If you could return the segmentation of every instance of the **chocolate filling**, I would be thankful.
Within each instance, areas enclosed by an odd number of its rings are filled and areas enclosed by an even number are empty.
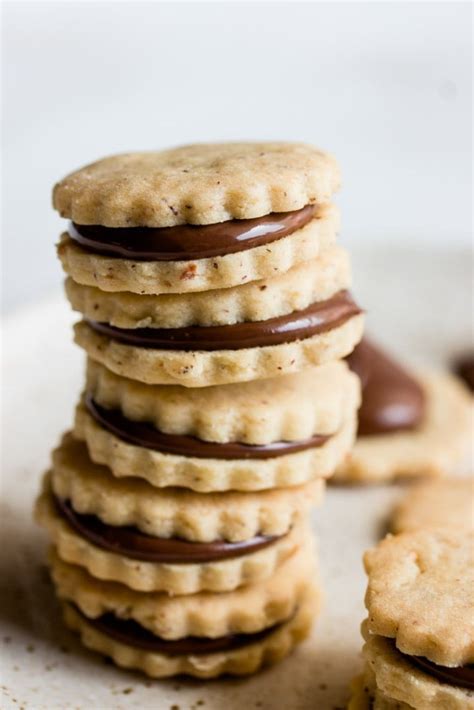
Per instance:
[[[231,634],[216,638],[196,637],[187,637],[176,640],[165,640],[156,635],[133,620],[123,620],[111,613],[105,614],[95,619],[84,616],[77,606],[72,604],[76,612],[89,624],[103,634],[113,638],[121,643],[148,651],[165,654],[169,656],[207,654],[235,650],[261,641],[269,636],[286,622],[279,623],[255,633],[243,634]]]
[[[414,656],[410,656],[412,662],[423,671],[441,682],[456,686],[462,687],[470,690],[474,690],[474,664],[457,667],[452,667],[440,666],[423,657]]]
[[[231,460],[250,459],[265,459],[274,458],[321,446],[325,444],[331,437],[330,435],[315,435],[307,439],[298,441],[283,441],[260,445],[251,445],[234,442],[221,443],[201,440],[195,437],[187,435],[169,434],[159,431],[151,423],[130,420],[125,417],[120,410],[112,409],[107,409],[101,406],[89,395],[85,400],[86,407],[93,418],[104,428],[122,440],[132,444],[164,453],[199,458],[205,458]]]
[[[397,647],[393,639],[390,639],[391,646],[406,660],[416,666],[425,673],[436,679],[443,683],[468,689],[474,691],[474,664],[470,664],[457,667],[449,667],[436,664],[425,657],[409,655],[401,652]]]
[[[111,228],[98,225],[80,225],[71,223],[69,227],[69,236],[88,250],[100,254],[114,257],[145,261],[168,261],[195,260],[229,254],[268,244],[291,234],[309,223],[316,213],[316,205],[308,205],[302,209],[293,212],[279,213],[272,213],[259,218],[242,220],[232,220],[216,224],[202,225],[194,225],[186,224],[172,227],[158,228],[141,227],[123,228]]]
[[[415,429],[424,416],[425,395],[422,388],[401,366],[389,357],[379,348],[365,337],[347,359],[349,366],[360,377],[362,388],[362,404],[359,410],[359,420],[358,435],[363,436]]]
[[[457,375],[462,379],[472,392],[474,392],[474,352],[459,359],[455,364],[454,370]]]
[[[207,543],[192,542],[176,538],[159,538],[150,536],[131,526],[113,526],[105,524],[97,516],[76,513],[69,502],[54,496],[54,500],[58,511],[79,535],[99,547],[131,558],[149,562],[183,564],[203,563],[239,557],[266,548],[277,540],[281,536],[268,536],[258,535],[247,540],[233,543],[220,540]]]
[[[254,321],[221,326],[192,326],[180,328],[148,328],[124,329],[86,319],[86,323],[95,331],[118,342],[137,347],[169,350],[194,351],[237,350],[254,347],[276,345],[310,337],[328,331],[341,325],[361,311],[347,291],[341,291],[329,299],[311,304],[306,309],[263,321]]]

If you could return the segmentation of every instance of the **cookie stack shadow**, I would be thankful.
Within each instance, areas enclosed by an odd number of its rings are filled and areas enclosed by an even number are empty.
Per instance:
[[[37,520],[50,532],[50,572],[69,627],[79,633],[85,645],[110,657],[119,665],[159,677],[183,673],[199,677],[250,673],[281,659],[308,634],[319,607],[320,596],[315,547],[308,519],[312,506],[321,502],[326,481],[352,448],[360,396],[358,380],[343,361],[361,338],[364,318],[349,294],[350,266],[347,253],[335,243],[339,217],[329,198],[340,183],[335,159],[314,148],[298,144],[226,144],[191,146],[158,153],[131,154],[105,159],[67,176],[54,190],[54,206],[71,223],[57,250],[67,275],[66,296],[83,318],[75,327],[75,339],[88,355],[85,389],[77,406],[74,424],[56,449],[36,507]]]

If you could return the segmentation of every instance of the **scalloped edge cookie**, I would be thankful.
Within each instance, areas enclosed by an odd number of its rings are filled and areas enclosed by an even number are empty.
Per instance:
[[[441,372],[419,377],[427,394],[426,414],[424,421],[416,430],[371,436],[358,437],[351,453],[336,472],[333,481],[339,483],[375,483],[401,478],[424,476],[441,476],[453,471],[468,452],[474,424],[472,399],[468,391],[457,378],[447,373]]]
[[[93,359],[99,362],[116,374],[148,384],[175,384],[187,387],[203,387],[262,379],[293,373],[312,366],[318,366],[344,357],[351,352],[363,335],[364,315],[359,314],[329,331],[304,339],[276,345],[235,350],[195,351],[163,350],[135,347],[118,342],[94,331],[84,320],[74,326],[74,340]]]
[[[86,391],[98,404],[107,409],[118,410],[129,420],[149,422],[158,430],[169,434],[193,436],[201,440],[221,443],[232,442],[260,445],[281,441],[302,441],[317,434],[330,435],[338,431],[343,421],[348,395],[353,400],[359,387],[359,380],[343,361],[332,362],[300,372],[269,379],[203,388],[188,388],[170,385],[149,385],[117,375],[90,358],[87,365]]]
[[[438,529],[420,530],[393,536],[389,535],[374,548],[364,554],[364,564],[368,579],[365,602],[369,617],[367,627],[370,633],[393,638],[398,649],[403,653],[413,656],[422,656],[437,664],[445,666],[458,666],[474,663],[474,568],[472,564],[474,549],[474,531],[468,532]]]
[[[474,529],[474,480],[471,476],[466,478],[450,478],[425,482],[411,487],[397,504],[392,513],[390,523],[391,530],[396,533],[411,531],[421,528],[435,527],[470,530]]]
[[[335,206],[330,204],[320,206],[317,216],[302,228],[287,236],[265,245],[227,255],[194,260],[167,262],[161,261],[140,261],[116,258],[90,252],[76,244],[66,232],[62,234],[56,250],[64,270],[77,283],[98,288],[107,292],[129,292],[141,295],[181,294],[240,286],[246,283],[277,276],[304,262],[315,259],[335,241],[340,224],[339,212]]]
[[[103,291],[94,286],[87,286],[77,283],[69,276],[65,282],[66,295],[73,309],[91,320],[107,323],[120,328],[176,328],[192,326],[202,327],[235,324],[241,322],[262,321],[281,316],[306,308],[316,301],[326,300],[341,290],[348,290],[351,285],[351,273],[349,255],[342,247],[334,245],[326,249],[316,258],[296,265],[283,274],[229,288],[180,294],[140,295],[135,293]]]
[[[80,634],[82,642],[85,646],[112,658],[117,665],[124,668],[140,670],[150,677],[161,678],[184,674],[200,678],[212,678],[223,674],[240,675],[247,675],[257,671],[264,666],[272,665],[280,661],[291,652],[294,647],[309,635],[312,624],[320,605],[319,594],[314,588],[302,602],[295,615],[263,640],[240,649],[216,654],[179,656],[174,657],[142,650],[118,642],[95,629],[69,605],[64,605],[64,619],[67,626]]]
[[[366,641],[363,651],[363,655],[373,671],[378,689],[387,697],[407,704],[413,708],[435,710],[474,710],[474,696],[468,691],[461,688],[440,682],[428,674],[424,673],[400,654],[397,650],[393,648],[388,640],[380,636],[375,636],[364,632]]]
[[[100,580],[119,582],[137,591],[146,592],[157,591],[180,595],[192,594],[203,591],[224,592],[233,590],[244,584],[249,584],[266,578],[273,574],[276,568],[298,548],[308,533],[305,525],[296,526],[285,535],[266,548],[244,556],[210,563],[178,564],[164,564],[141,561],[110,552],[94,545],[78,535],[56,511],[49,488],[49,483],[46,479],[46,489],[38,498],[35,509],[36,519],[49,533],[60,557],[67,562],[85,567],[92,576]]]
[[[52,487],[55,494],[65,500],[70,500],[72,506],[78,513],[95,515],[107,524],[118,526],[133,526],[150,535],[160,537],[178,537],[195,542],[209,542],[222,539],[232,542],[242,541],[259,535],[283,535],[307,516],[312,506],[320,504],[325,491],[325,480],[318,479],[299,486],[253,492],[198,493],[181,488],[157,489],[141,478],[116,478],[107,467],[92,463],[85,444],[66,434],[63,438],[61,444],[53,453]]]
[[[64,601],[73,602],[87,618],[96,618],[111,612],[120,619],[133,620],[162,639],[175,640],[191,636],[217,638],[231,634],[255,633],[290,618],[306,593],[314,572],[313,550],[309,539],[279,566],[271,577],[259,582],[241,587],[233,591],[219,593],[205,592],[181,596],[172,596],[162,593],[152,593],[138,592],[116,582],[98,581],[79,566],[66,563],[52,550],[49,561],[51,573],[57,596]]]
[[[296,486],[318,478],[328,478],[351,448],[355,436],[357,399],[352,400],[348,395],[347,412],[340,430],[322,446],[284,456],[261,460],[224,460],[195,458],[162,453],[149,449],[128,444],[99,426],[80,403],[77,408],[73,432],[75,437],[86,442],[89,455],[94,462],[108,466],[116,477],[132,476],[142,478],[158,488],[173,486],[183,487],[202,493],[230,491],[256,491],[270,488]]]
[[[93,224],[114,227],[168,227],[185,223],[208,224],[234,219],[256,218],[274,212],[285,212],[301,209],[308,204],[326,202],[340,185],[339,167],[334,157],[309,144],[284,142],[260,142],[187,144],[166,150],[119,154],[107,157],[85,166],[68,175],[55,185],[53,192],[53,206],[61,215],[79,224]]]

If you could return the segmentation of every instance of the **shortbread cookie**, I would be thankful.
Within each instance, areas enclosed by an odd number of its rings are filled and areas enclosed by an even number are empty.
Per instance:
[[[332,435],[339,430],[348,411],[347,404],[348,400],[356,407],[359,386],[357,378],[342,361],[332,362],[297,373],[264,380],[194,389],[177,386],[148,385],[118,376],[90,359],[87,368],[86,395],[102,408],[119,411],[128,420],[134,422],[147,422],[165,434],[191,436],[204,441],[221,443],[236,442],[251,445],[262,445],[277,442],[303,441],[317,434]]]
[[[199,248],[195,256],[174,254],[174,260],[163,259],[141,260],[131,254],[126,259],[92,251],[77,241],[78,233],[76,228],[70,226],[70,233],[62,233],[57,251],[64,270],[75,282],[109,292],[124,292],[142,295],[149,294],[185,294],[239,286],[258,280],[265,279],[283,274],[293,267],[317,258],[334,243],[340,224],[339,214],[336,207],[328,204],[302,210],[303,214],[289,213],[280,216],[283,228],[280,232],[270,229],[267,236],[275,240],[251,247],[250,240],[243,251],[232,252],[205,257],[200,246],[203,241],[209,241],[205,235],[191,235],[190,241]],[[203,228],[208,231],[218,228],[222,233],[215,242],[214,252],[223,250],[222,239],[233,229],[251,234],[262,229],[262,220],[256,220],[258,224],[249,221],[244,224],[233,222]],[[112,229],[107,237],[108,242],[116,240],[116,232]],[[270,215],[264,222],[273,221],[280,215]],[[285,222],[294,224],[294,229],[285,226]],[[158,241],[163,243],[163,237],[158,234]],[[176,239],[172,235],[171,244],[175,245]],[[197,228],[187,227],[188,231]]]
[[[339,291],[350,288],[351,276],[348,252],[335,245],[324,250],[318,258],[301,263],[282,274],[232,287],[194,293],[153,295],[143,295],[127,292],[110,293],[93,286],[82,285],[69,277],[65,282],[66,293],[73,309],[83,314],[85,318],[124,329],[141,328],[178,328],[192,326],[201,327],[227,325],[250,321],[263,321],[305,309],[314,302],[326,300]]]
[[[364,563],[369,578],[366,599],[368,614],[367,631],[371,634],[393,638],[398,650],[406,655],[423,657],[433,664],[449,667],[457,667],[474,663],[474,599],[473,532],[458,532],[448,529],[416,530],[387,538],[374,549],[365,554]]]
[[[187,146],[169,151],[114,156],[85,167],[64,179],[54,188],[53,203],[62,216],[72,219],[73,223],[59,246],[59,255],[65,269],[77,282],[107,291],[127,291],[137,293],[180,293],[234,286],[287,271],[292,266],[317,256],[321,249],[333,241],[338,227],[337,213],[327,202],[339,183],[338,168],[333,158],[312,147],[299,144],[268,143],[264,144],[224,144]]]
[[[108,157],[86,166],[69,175],[54,187],[53,204],[62,216],[84,225],[103,225],[111,227],[167,227],[186,223],[209,224],[235,219],[256,218],[270,213],[298,210],[308,204],[326,202],[339,185],[340,179],[337,163],[333,157],[312,146],[299,143],[234,143],[189,145],[157,152],[130,153]]]
[[[202,387],[261,379],[292,373],[346,356],[361,338],[364,318],[359,309],[346,292],[341,292],[331,299],[315,304],[308,309],[277,319],[259,322],[202,328],[193,327],[173,330],[169,329],[117,329],[104,324],[84,320],[75,325],[75,342],[87,351],[89,356],[117,374],[148,384],[176,384],[188,387]]]
[[[467,687],[462,687],[459,680],[450,682],[445,679],[441,679],[426,671],[418,660],[400,652],[392,639],[376,636],[365,632],[366,640],[364,648],[364,656],[375,676],[378,692],[395,703],[393,706],[373,705],[377,708],[412,708],[416,710],[472,710],[474,706],[474,687],[471,679],[471,690]],[[468,672],[472,678],[473,671],[471,666]],[[447,672],[458,670],[446,668]],[[462,623],[463,619],[458,619],[458,623]]]
[[[217,638],[231,634],[255,633],[290,618],[308,591],[315,570],[311,552],[306,545],[282,563],[272,576],[260,582],[245,586],[233,591],[221,593],[203,592],[182,596],[172,596],[162,593],[147,593],[135,591],[122,584],[98,580],[91,576],[81,567],[65,563],[53,551],[50,556],[51,573],[58,597],[73,603],[86,617],[95,619],[109,613],[120,619],[133,621],[162,639],[175,640],[192,636],[211,638]]]
[[[86,442],[90,457],[96,463],[108,466],[116,477],[130,476],[143,478],[156,487],[179,486],[203,493],[233,490],[242,491],[256,491],[276,487],[297,486],[314,479],[328,477],[347,454],[353,443],[356,425],[356,411],[358,396],[348,391],[345,415],[340,429],[332,436],[317,435],[303,442],[269,444],[263,447],[248,447],[238,444],[212,444],[195,440],[192,445],[199,449],[199,456],[170,453],[131,443],[123,439],[124,429],[120,429],[121,437],[113,433],[111,424],[106,428],[96,420],[82,404],[77,407],[73,436]],[[182,443],[189,444],[190,437],[180,437]],[[202,457],[202,449],[212,457]],[[242,453],[251,454],[252,458],[244,458]],[[296,453],[281,453],[292,450]]]
[[[411,705],[391,699],[386,696],[377,688],[374,675],[370,667],[367,664],[362,674],[353,679],[351,683],[351,697],[346,710],[414,710]]]
[[[182,488],[155,488],[143,479],[128,477],[116,478],[107,467],[95,464],[89,458],[85,444],[67,434],[53,454],[52,489],[56,496],[69,502],[77,513],[95,516],[110,526],[131,526],[149,535],[164,538],[180,538],[194,542],[212,542],[218,540],[237,542],[258,536],[282,536],[307,516],[311,507],[321,502],[324,490],[324,480],[318,479],[299,486],[266,490],[257,492],[196,493]]]
[[[202,644],[192,637],[186,645],[181,642],[157,642],[156,638],[134,625],[119,623],[115,617],[106,616],[98,620],[91,620],[81,614],[77,608],[70,604],[64,604],[64,617],[67,625],[79,633],[85,646],[112,658],[117,665],[126,668],[139,670],[154,678],[184,674],[202,678],[211,678],[222,674],[245,675],[256,672],[262,667],[276,663],[288,655],[294,647],[308,636],[314,617],[319,605],[319,594],[312,589],[302,601],[292,618],[287,621],[256,634],[234,635]]]
[[[173,538],[153,538],[133,529],[107,526],[97,518],[76,513],[71,506],[52,496],[48,478],[45,490],[38,499],[36,507],[37,521],[47,529],[60,557],[65,561],[85,567],[91,575],[99,579],[119,582],[139,591],[162,591],[171,594],[192,594],[202,591],[223,592],[270,577],[281,563],[295,552],[309,533],[305,525],[298,525],[283,536],[266,537],[260,536],[238,543],[228,543],[221,541],[210,543],[196,543]]]
[[[441,527],[456,530],[472,530],[474,526],[474,483],[472,477],[468,478],[451,478],[434,481],[424,482],[409,489],[397,505],[391,517],[391,529],[395,532],[402,532],[425,528]]]
[[[426,407],[424,416],[417,429],[372,436],[358,437],[350,454],[336,472],[333,481],[338,482],[361,483],[377,483],[394,479],[425,476],[440,476],[454,471],[467,454],[472,430],[472,406],[465,388],[451,375],[443,373],[420,376],[426,398]]]

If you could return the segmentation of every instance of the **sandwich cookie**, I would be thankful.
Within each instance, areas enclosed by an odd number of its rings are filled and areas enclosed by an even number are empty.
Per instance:
[[[290,619],[253,634],[233,634],[210,641],[194,637],[190,637],[184,641],[168,642],[159,639],[133,622],[121,622],[113,615],[105,615],[98,619],[89,619],[79,611],[78,607],[66,602],[63,606],[65,624],[80,635],[82,643],[87,647],[111,658],[118,666],[141,671],[153,678],[160,678],[183,674],[201,678],[213,678],[223,674],[238,675],[248,675],[282,660],[309,635],[314,617],[319,607],[318,593],[310,588]]]
[[[136,591],[116,582],[98,580],[90,575],[82,567],[63,562],[53,550],[50,554],[50,562],[52,578],[59,598],[72,603],[89,619],[98,619],[106,615],[113,615],[120,621],[137,623],[145,630],[165,641],[176,641],[194,637],[205,639],[218,639],[233,634],[254,634],[291,618],[313,584],[310,580],[315,573],[311,547],[305,544],[281,565],[272,577],[238,589],[218,594],[203,592],[183,596],[169,595],[164,593]]]
[[[45,477],[43,490],[36,503],[35,513],[38,523],[46,528],[59,555],[65,561],[86,568],[90,574],[99,579],[119,582],[137,591],[158,591],[170,594],[192,594],[202,591],[223,592],[267,578],[272,575],[278,566],[298,549],[309,533],[306,523],[297,524],[282,535],[256,535],[243,541],[233,542],[218,539],[208,542],[193,542],[177,537],[165,538],[148,535],[135,526],[115,526],[107,524],[98,516],[76,512],[69,500],[63,499],[53,493],[50,474]]]
[[[173,150],[112,156],[74,172],[55,185],[52,203],[62,216],[71,220],[70,228],[60,242],[58,253],[65,270],[76,282],[113,292],[124,291],[141,294],[182,293],[225,288],[276,275],[317,256],[323,248],[334,241],[339,222],[337,212],[328,202],[340,183],[339,170],[333,157],[311,146],[291,143],[246,143],[184,146]]]
[[[362,388],[362,403],[360,408],[357,440],[353,450],[336,472],[334,480],[338,482],[373,483],[399,478],[421,476],[436,476],[451,472],[468,452],[473,422],[472,402],[468,392],[456,378],[446,373],[436,373],[415,377],[365,337],[347,359],[352,370],[360,377]]]
[[[185,488],[157,488],[137,477],[116,478],[107,467],[93,463],[88,454],[85,444],[66,434],[52,456],[51,486],[53,495],[68,502],[78,514],[98,517],[105,525],[120,527],[132,527],[147,535],[165,539],[177,538],[191,542],[206,543],[221,541],[236,543],[260,536],[269,537],[283,536],[308,517],[311,507],[321,504],[325,483],[323,479],[316,479],[303,485],[252,492],[197,493]]]
[[[473,550],[474,533],[441,529],[429,529],[410,532],[388,537],[363,557],[369,581],[365,600],[369,616],[363,626],[365,660],[372,671],[377,689],[386,697],[406,704],[415,710],[429,708],[435,710],[474,708],[474,581]]]
[[[328,477],[352,446],[360,394],[358,380],[341,361],[295,374],[269,380],[197,390],[145,385],[112,375],[105,368],[89,367],[88,384],[84,399],[77,409],[74,430],[75,437],[86,442],[90,457],[96,463],[108,466],[116,477],[140,476],[156,487],[180,486],[200,492],[237,491],[255,491],[270,488],[300,485],[314,479]]]

